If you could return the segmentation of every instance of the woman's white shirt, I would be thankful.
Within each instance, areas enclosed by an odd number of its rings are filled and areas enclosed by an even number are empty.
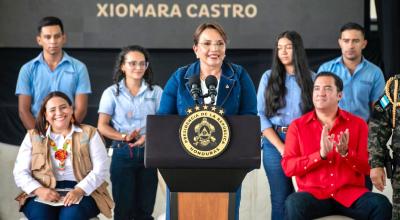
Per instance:
[[[89,151],[93,169],[86,177],[75,186],[80,188],[84,191],[86,195],[90,195],[93,191],[103,183],[109,174],[108,159],[104,143],[97,130],[89,142]],[[27,134],[24,139],[19,150],[13,171],[14,177],[17,187],[19,187],[25,192],[29,194],[38,188],[43,186],[31,176],[32,145],[30,136]],[[76,181],[73,171],[72,163],[70,155],[72,154],[70,149],[68,149],[68,156],[65,162],[65,169],[61,171],[57,169],[58,160],[55,159],[54,153],[51,149],[51,157],[53,172],[57,181],[61,181],[65,180]],[[45,134],[50,137],[60,149],[66,139],[72,139],[73,132],[82,132],[82,129],[74,125],[73,125],[70,133],[65,138],[61,135],[52,133],[50,127]]]

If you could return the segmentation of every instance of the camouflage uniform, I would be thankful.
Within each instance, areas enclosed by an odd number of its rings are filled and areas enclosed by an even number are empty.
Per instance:
[[[385,154],[388,150],[387,143],[393,133],[391,149],[393,150],[393,155],[397,155],[400,156],[400,107],[396,107],[395,124],[393,129],[393,104],[390,102],[386,94],[382,96],[380,100],[375,104],[373,112],[369,122],[369,136],[368,140],[369,162],[371,168],[385,167]],[[398,163],[394,170],[391,180],[393,191],[393,210],[392,219],[400,219],[400,164]],[[390,97],[393,97],[394,90],[392,84],[389,89],[390,91]],[[397,102],[400,102],[400,97],[397,93]],[[395,77],[400,79],[400,74]],[[399,79],[399,88],[400,86],[400,81]]]

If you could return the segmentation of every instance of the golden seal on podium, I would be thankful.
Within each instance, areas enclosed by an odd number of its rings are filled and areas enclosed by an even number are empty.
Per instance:
[[[209,159],[217,157],[225,151],[228,145],[230,138],[230,128],[227,120],[223,117],[224,113],[223,109],[213,105],[197,105],[192,108],[187,109],[188,114],[181,124],[179,132],[180,140],[182,146],[187,153],[192,156],[201,159]]]

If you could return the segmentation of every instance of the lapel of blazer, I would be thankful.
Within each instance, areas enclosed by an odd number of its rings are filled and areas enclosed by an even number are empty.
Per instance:
[[[232,90],[235,85],[236,80],[234,79],[234,75],[235,73],[233,67],[229,64],[224,62],[223,66],[222,67],[222,73],[220,78],[218,91],[217,98],[217,106],[223,106],[227,100]]]

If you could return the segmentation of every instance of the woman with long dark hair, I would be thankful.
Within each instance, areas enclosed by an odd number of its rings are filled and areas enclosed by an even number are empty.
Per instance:
[[[152,78],[152,72],[149,59],[149,54],[142,46],[129,46],[122,49],[118,56],[116,61],[114,75],[113,79],[115,84],[107,88],[103,93],[98,110],[99,114],[98,127],[101,134],[110,139],[113,140],[111,150],[113,151],[110,171],[111,175],[112,189],[113,198],[116,204],[114,211],[114,219],[118,220],[123,219],[152,219],[152,214],[154,206],[158,181],[156,169],[144,168],[144,151],[146,120],[146,116],[150,114],[155,114],[159,107],[162,90],[159,86],[153,85]]]
[[[301,36],[296,31],[285,31],[277,36],[273,54],[272,67],[263,74],[258,88],[257,101],[258,114],[261,120],[263,159],[263,163],[268,179],[271,193],[272,215],[272,219],[284,219],[284,204],[286,197],[294,191],[294,188],[290,178],[286,177],[280,164],[284,150],[284,142],[287,129],[289,125],[293,120],[312,109],[313,73],[309,68],[307,62],[306,55]]]

